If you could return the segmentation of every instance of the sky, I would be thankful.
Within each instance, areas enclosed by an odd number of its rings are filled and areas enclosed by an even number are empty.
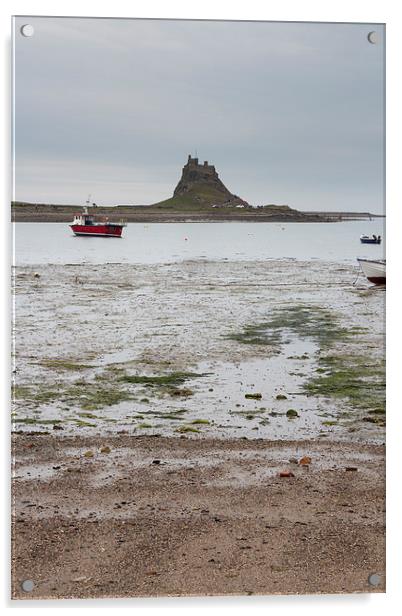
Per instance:
[[[228,189],[255,205],[277,203],[303,210],[384,211],[384,62],[385,32],[384,25],[263,22],[248,22],[16,17],[15,22],[14,67],[14,199],[28,202],[83,204],[89,195],[98,205],[149,204],[171,197],[189,153],[213,164]],[[22,37],[20,27],[28,23],[34,26],[34,36]],[[367,38],[369,31],[377,31],[378,43],[372,45]]]

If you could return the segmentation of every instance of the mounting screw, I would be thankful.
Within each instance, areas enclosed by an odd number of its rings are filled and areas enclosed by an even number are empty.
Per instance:
[[[34,27],[30,24],[24,24],[20,29],[21,34],[25,37],[32,37],[34,34]]]
[[[376,574],[370,574],[368,578],[368,581],[371,586],[377,586],[380,584],[381,580],[381,579],[380,575]]]
[[[24,580],[21,585],[24,592],[31,592],[34,588],[34,582],[31,580]]]

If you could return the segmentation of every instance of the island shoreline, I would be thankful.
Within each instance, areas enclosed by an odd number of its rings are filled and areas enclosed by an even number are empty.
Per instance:
[[[263,209],[249,207],[245,208],[234,208],[221,207],[214,209],[210,207],[173,209],[151,206],[116,206],[112,207],[101,206],[90,209],[93,215],[106,216],[113,220],[123,218],[130,223],[171,223],[194,222],[202,223],[219,222],[262,222],[266,223],[303,222],[308,223],[339,222],[347,220],[370,220],[385,217],[382,215],[372,214],[368,212],[305,212],[285,208],[281,211],[279,206],[275,206],[275,210],[269,213],[269,206]],[[68,223],[72,221],[75,214],[80,210],[80,206],[21,203],[12,203],[11,210],[11,222],[59,222]]]

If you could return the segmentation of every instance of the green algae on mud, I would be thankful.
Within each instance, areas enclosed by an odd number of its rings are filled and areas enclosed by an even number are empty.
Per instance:
[[[77,427],[96,427],[96,424],[86,421],[79,419],[75,419],[73,420],[72,420]]]
[[[12,398],[16,400],[19,399],[23,399],[31,395],[32,391],[30,387],[26,386],[22,386],[13,384],[11,390],[12,394]]]
[[[196,419],[191,421],[191,425],[192,424],[198,425],[196,424],[203,425],[210,425],[211,422],[209,420],[205,419]]]
[[[286,306],[280,309],[276,309],[270,318],[259,323],[246,325],[242,332],[228,335],[227,338],[244,344],[263,345],[278,347],[283,341],[283,331],[289,331],[303,339],[310,338],[322,347],[328,347],[341,340],[346,340],[358,332],[355,327],[353,332],[339,325],[337,316],[327,309],[318,306],[299,304],[301,305]]]
[[[68,384],[60,382],[55,382],[34,387],[25,385],[13,385],[12,392],[13,400],[24,400],[28,405],[36,407],[49,404],[66,404],[70,407],[77,407],[87,413],[79,413],[79,417],[75,422],[78,427],[93,427],[96,426],[86,419],[100,419],[90,412],[135,399],[131,391],[123,386],[133,384],[143,385],[148,388],[157,387],[165,390],[170,396],[185,397],[193,394],[192,390],[186,388],[182,389],[177,388],[187,380],[204,376],[204,374],[189,372],[175,372],[158,376],[131,375],[123,374],[117,378],[110,378],[111,373],[106,370],[102,375],[97,374],[93,380],[80,379]],[[96,367],[55,360],[45,360],[40,364],[47,367],[56,368],[56,365],[64,370],[77,370]],[[148,404],[150,400],[144,397],[139,401]],[[44,423],[39,419],[33,419],[31,423]]]
[[[182,433],[200,433],[200,430],[190,425],[185,425],[178,427],[175,431],[175,432]]]
[[[57,425],[63,423],[63,420],[57,419],[48,419],[32,418],[26,417],[24,418],[14,418],[13,420],[13,424],[39,425]]]
[[[36,417],[32,418],[28,417],[21,418],[15,417],[12,422],[14,424],[33,425],[37,426],[44,425],[51,425],[55,426],[59,429],[62,429],[62,424],[73,424],[79,427],[96,427],[96,424],[89,422],[79,418],[70,417],[66,417],[62,419],[52,419]]]
[[[186,380],[206,376],[206,374],[201,374],[189,372],[173,372],[166,375],[154,375],[150,376],[142,375],[125,375],[119,378],[118,381],[134,384],[143,384],[146,386],[177,386],[183,384]]]
[[[77,403],[83,410],[88,411],[96,410],[108,406],[112,406],[131,399],[131,394],[125,390],[118,389],[112,386],[105,386],[101,387],[93,382],[77,382],[65,391],[61,393],[60,398],[64,401],[72,403]]]
[[[35,391],[30,388],[22,386],[19,391],[26,390],[27,393],[25,395],[21,395],[20,398],[23,398],[32,404],[39,405],[50,403],[56,401],[60,395],[60,391],[55,389],[48,389],[44,387],[40,388]],[[30,396],[27,400],[26,395]]]
[[[381,414],[385,412],[385,372],[383,359],[367,361],[367,357],[354,353],[339,355],[330,354],[333,348],[340,343],[356,342],[356,337],[368,329],[355,326],[348,328],[340,326],[338,316],[327,309],[317,306],[300,304],[277,309],[271,318],[258,324],[246,325],[241,333],[231,335],[227,337],[243,344],[253,344],[277,346],[284,342],[283,336],[285,332],[290,332],[302,339],[310,339],[319,345],[318,366],[315,370],[315,375],[308,379],[302,387],[304,393],[318,397],[345,399],[352,408],[364,410]],[[309,359],[308,353],[301,355],[291,356],[286,359]],[[382,424],[383,418],[377,420],[368,418],[367,422]],[[286,396],[278,393],[276,400],[285,400]],[[298,375],[305,376],[304,372]],[[325,425],[330,425],[328,421]]]
[[[14,398],[23,399],[29,404],[37,406],[52,403],[66,403],[79,406],[83,411],[90,411],[117,404],[123,401],[130,400],[132,396],[130,392],[117,388],[111,384],[104,384],[101,386],[96,382],[79,380],[63,389],[62,383],[54,383],[48,387],[42,386],[35,389],[24,386],[13,387],[13,392]]]
[[[89,369],[93,369],[97,366],[86,364],[80,364],[73,361],[64,360],[60,359],[44,359],[39,362],[39,365],[43,366],[47,368],[55,370],[76,371],[81,371]]]
[[[188,388],[180,388],[182,389],[176,388],[169,388],[168,390],[168,394],[172,397],[187,397],[192,396],[194,395],[194,391]]]
[[[319,358],[319,363],[324,371],[314,376],[305,384],[304,389],[307,394],[312,395],[345,399],[353,408],[376,412],[380,414],[385,413],[385,367],[383,359],[374,363],[366,361],[368,357],[350,354],[348,355],[327,355]]]

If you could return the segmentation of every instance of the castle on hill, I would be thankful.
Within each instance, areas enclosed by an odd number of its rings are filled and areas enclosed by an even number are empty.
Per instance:
[[[207,160],[200,164],[198,158],[188,155],[188,159],[182,170],[182,176],[174,191],[174,197],[181,196],[191,193],[199,193],[201,200],[209,194],[210,198],[206,199],[211,203],[219,203],[227,205],[235,205],[239,204],[248,205],[246,201],[231,193],[226,187],[220,179],[214,165],[210,165]]]
[[[197,168],[197,170],[203,169],[201,170],[207,175],[214,175],[216,172],[215,167],[214,165],[210,165],[209,166],[208,161],[204,161],[202,165],[199,161],[198,157],[192,158],[190,154],[188,156],[188,160],[186,166],[193,168]]]

